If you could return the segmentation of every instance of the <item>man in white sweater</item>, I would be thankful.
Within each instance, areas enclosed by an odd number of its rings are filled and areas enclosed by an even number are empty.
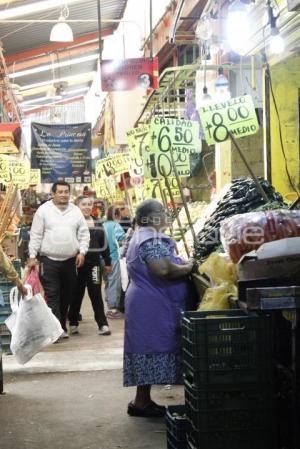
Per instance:
[[[84,263],[84,258],[89,246],[90,235],[88,227],[80,209],[76,206],[70,203],[70,185],[62,181],[58,181],[52,185],[52,191],[53,199],[40,206],[34,217],[30,233],[29,254],[29,260],[28,265],[32,266],[38,263],[37,258],[39,254],[40,270],[40,276],[41,282],[46,294],[48,305],[59,320],[65,332],[63,337],[68,337],[66,325],[66,319],[69,306],[74,295],[74,290],[76,286],[77,268],[81,267]]]

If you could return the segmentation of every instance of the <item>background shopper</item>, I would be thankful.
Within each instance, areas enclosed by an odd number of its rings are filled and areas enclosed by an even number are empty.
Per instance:
[[[110,318],[121,318],[122,314],[118,309],[120,301],[121,289],[121,275],[119,257],[119,245],[125,238],[125,233],[118,221],[120,218],[120,210],[114,206],[110,206],[107,211],[107,219],[103,224],[108,241],[112,265],[112,273],[105,275],[105,291],[107,304],[109,309],[107,315]]]
[[[70,185],[62,180],[53,184],[52,189],[53,198],[39,207],[34,217],[30,233],[29,253],[30,255],[29,266],[34,266],[37,262],[36,258],[39,253],[40,267],[40,277],[47,299],[48,305],[59,320],[65,332],[62,337],[64,338],[68,337],[66,325],[66,320],[69,306],[75,294],[75,290],[77,275],[77,269],[81,267],[84,263],[84,258],[89,246],[90,235],[88,227],[80,209],[75,205],[70,203]]]
[[[77,198],[76,205],[79,207],[83,214],[90,232],[90,242],[89,249],[86,255],[84,265],[78,269],[76,294],[71,302],[69,313],[70,333],[73,334],[78,333],[78,318],[84,295],[86,287],[93,307],[95,320],[98,326],[100,335],[110,335],[110,332],[105,314],[101,291],[102,275],[100,267],[100,256],[104,261],[104,272],[109,275],[112,271],[110,253],[105,233],[102,224],[94,219],[91,215],[94,201],[93,198],[82,195]]]

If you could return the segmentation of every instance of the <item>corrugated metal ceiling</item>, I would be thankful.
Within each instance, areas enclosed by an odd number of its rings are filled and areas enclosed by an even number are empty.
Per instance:
[[[11,54],[49,44],[50,31],[53,26],[51,23],[11,24],[7,24],[1,23],[0,36],[6,54]],[[95,20],[95,22],[89,23],[80,22],[71,24],[75,38],[98,30],[97,17],[97,2],[94,0],[88,0],[68,5],[69,11],[69,19],[74,20]],[[126,4],[126,0],[101,0],[101,10],[102,20],[117,20],[122,18]],[[60,12],[60,8],[56,8],[35,14],[33,10],[30,15],[20,17],[16,17],[16,21],[24,19],[28,20],[43,19],[53,20],[58,19]],[[110,23],[102,22],[102,28],[115,28],[119,25],[116,23]],[[16,6],[20,6],[35,3],[31,0],[18,2]],[[1,11],[5,10],[4,5],[0,9],[0,19],[1,17]]]
[[[49,41],[51,29],[55,23],[34,23],[34,20],[57,20],[60,14],[60,7],[56,7],[35,14],[33,6],[31,14],[13,17],[7,20],[32,20],[32,23],[0,23],[0,36],[5,56],[10,57],[10,61],[14,61],[13,55],[34,49],[41,49],[41,55],[43,54],[43,48],[53,44]],[[24,93],[24,100],[28,101],[45,95],[53,79],[63,79],[67,77],[74,77],[66,91],[68,97],[68,91],[91,85],[91,78],[82,80],[83,74],[95,71],[97,66],[97,59],[78,64],[70,64],[65,67],[57,68],[50,67],[46,71],[22,76],[15,79],[11,78],[11,82],[18,84],[23,92],[25,86],[41,83],[48,84],[43,88],[29,90]],[[68,20],[79,20],[75,23],[70,23],[75,39],[98,32],[97,13],[97,0],[80,0],[68,5],[69,13]],[[109,20],[121,20],[128,0],[101,0],[102,31],[115,30],[118,26],[118,22],[105,22]],[[90,51],[82,46],[82,54],[71,55],[73,43],[64,45],[70,49],[70,54],[53,50],[51,60],[55,63],[59,61],[72,61],[72,59],[98,53],[97,45]],[[9,10],[36,3],[32,0],[15,1],[9,5]],[[0,21],[2,13],[8,10],[4,5],[0,5]],[[18,58],[14,71],[18,72],[17,62],[29,60],[27,55],[26,59]],[[40,63],[37,57],[34,67],[52,64]],[[13,70],[12,63],[9,68],[11,74]],[[84,20],[94,20],[91,22],[84,22]],[[28,68],[32,67],[32,60]],[[44,52],[49,55],[49,51]]]

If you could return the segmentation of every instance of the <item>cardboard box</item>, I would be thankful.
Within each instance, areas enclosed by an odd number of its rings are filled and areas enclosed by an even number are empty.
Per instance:
[[[266,243],[261,246],[257,251],[253,251],[243,256],[238,265],[239,280],[241,281],[258,279],[281,278],[296,278],[300,279],[300,237],[294,237]]]

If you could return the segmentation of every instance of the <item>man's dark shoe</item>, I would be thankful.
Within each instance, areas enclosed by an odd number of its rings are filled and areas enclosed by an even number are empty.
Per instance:
[[[148,405],[144,407],[139,407],[135,406],[133,402],[131,401],[128,405],[127,413],[131,416],[139,417],[156,418],[164,417],[165,415],[165,407],[161,406],[157,406],[155,403],[151,403]]]

